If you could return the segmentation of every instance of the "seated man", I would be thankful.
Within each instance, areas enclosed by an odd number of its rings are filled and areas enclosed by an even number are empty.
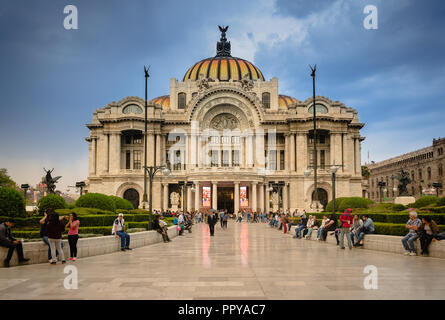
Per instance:
[[[113,225],[112,234],[116,235],[116,239],[119,236],[121,239],[121,250],[123,251],[127,250],[131,250],[133,249],[129,248],[130,242],[130,235],[128,235],[125,231],[125,222],[123,218],[123,214],[119,213],[117,220],[116,218]]]
[[[363,245],[362,241],[366,233],[367,234],[371,234],[375,232],[374,224],[372,220],[367,214],[363,215],[363,225],[357,229],[356,234],[357,240],[355,244],[354,245],[355,247],[359,246],[363,246]]]
[[[409,213],[409,217],[410,217],[405,227],[409,230],[406,236],[402,238],[402,243],[406,251],[405,254],[406,255],[414,256],[417,255],[416,250],[413,242],[419,238],[418,230],[421,225],[421,220],[417,218],[417,212],[413,210],[412,209]]]
[[[162,219],[161,221],[161,216],[157,215],[154,221],[153,225],[153,229],[160,233],[165,243],[169,242],[171,240],[169,240],[166,228],[164,228],[164,223],[166,226],[166,224]]]
[[[21,241],[19,241],[12,237],[11,231],[11,227],[14,227],[15,222],[11,217],[5,222],[0,225],[0,245],[9,249],[6,259],[4,261],[4,265],[7,269],[10,265],[10,261],[13,255],[14,249],[17,249],[18,259],[19,263],[23,263],[29,261],[26,257],[25,259],[23,253],[23,249]]]
[[[296,230],[296,235],[293,237],[298,238],[302,238],[303,236],[303,230],[306,229],[308,220],[306,217],[306,215],[302,215],[299,222],[297,227]]]

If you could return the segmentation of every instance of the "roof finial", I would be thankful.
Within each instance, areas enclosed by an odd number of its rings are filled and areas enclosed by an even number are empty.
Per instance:
[[[231,48],[230,41],[227,41],[226,34],[227,29],[228,31],[229,26],[218,26],[220,31],[221,31],[221,37],[219,42],[217,42],[217,55],[215,56],[231,56]]]

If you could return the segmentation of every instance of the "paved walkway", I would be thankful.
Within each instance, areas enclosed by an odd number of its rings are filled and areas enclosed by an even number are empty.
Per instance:
[[[227,231],[223,231],[217,225],[215,237],[209,237],[206,225],[200,224],[194,226],[193,233],[175,239],[169,244],[160,243],[126,252],[121,252],[81,259],[73,263],[52,265],[46,264],[23,266],[0,269],[0,299],[445,299],[444,260],[434,258],[410,257],[361,249],[341,250],[331,244],[295,239],[263,224],[238,224],[231,222]],[[74,264],[78,268],[79,287],[76,291],[64,289],[64,266]],[[363,271],[366,265],[375,265],[378,269],[378,290],[364,290],[363,285],[365,275]]]

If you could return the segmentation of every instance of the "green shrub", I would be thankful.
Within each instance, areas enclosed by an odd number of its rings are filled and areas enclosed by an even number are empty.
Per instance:
[[[358,208],[368,208],[370,205],[374,203],[372,200],[366,198],[358,197],[339,197],[341,198],[336,198],[336,211],[343,211],[349,208],[353,209]],[[332,211],[332,201],[330,201],[327,206],[326,209],[327,213]]]
[[[435,206],[440,207],[444,207],[445,205],[445,197],[439,197],[441,198],[437,198],[437,200],[435,204]]]
[[[50,194],[40,199],[39,200],[37,206],[40,214],[44,215],[43,214],[46,210],[51,208],[52,209],[56,210],[57,209],[64,209],[66,206],[66,202],[64,198],[56,194]]]
[[[146,222],[132,222],[126,223],[126,227],[127,229],[134,228],[143,228],[148,229],[148,221]]]
[[[399,212],[407,209],[404,205],[400,204],[393,204],[393,209],[394,211]]]
[[[115,196],[110,196],[110,197],[114,202],[117,210],[118,209],[129,210],[133,210],[134,208],[133,204],[129,201],[125,199]]]
[[[432,205],[436,203],[438,199],[436,196],[423,196],[415,201],[412,205],[413,208],[419,208],[426,207],[430,205]]]
[[[435,207],[431,207],[429,210],[434,213],[445,213],[445,206],[439,206]]]
[[[98,193],[88,193],[86,194],[81,196],[76,202],[76,207],[90,208],[94,208],[108,211],[115,212],[116,211],[116,207],[115,203],[112,198],[106,195]]]
[[[132,209],[134,210],[130,210],[129,213],[134,214],[149,214],[149,211],[148,210],[140,209]]]
[[[42,217],[32,217],[26,218],[20,217],[16,217],[14,218],[15,222],[15,228],[21,228],[28,227],[35,228],[39,227],[39,222],[41,218]],[[0,216],[0,223],[1,223],[7,220],[9,218],[6,216]]]
[[[26,217],[25,202],[23,196],[16,190],[12,188],[6,187],[2,187],[0,190],[0,216],[17,217]]]

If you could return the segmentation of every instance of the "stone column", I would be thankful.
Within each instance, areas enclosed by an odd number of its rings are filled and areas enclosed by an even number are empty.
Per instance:
[[[289,159],[290,153],[290,144],[289,140],[290,140],[289,134],[286,134],[285,137],[285,171],[289,171],[290,170],[289,165],[290,163]]]
[[[247,167],[251,169],[254,163],[253,144],[253,136],[254,135],[250,134],[246,137],[246,153]]]
[[[195,210],[199,210],[201,206],[200,199],[200,192],[201,194],[200,186],[199,182],[195,182],[195,189],[194,206]]]
[[[267,213],[270,211],[270,191],[268,191],[268,185],[266,182],[264,190],[265,198],[265,209]]]
[[[289,208],[288,201],[288,187],[287,182],[284,187],[283,185],[282,192],[282,203],[283,201],[282,207],[284,212]]]
[[[96,169],[97,163],[96,165],[97,159],[97,151],[96,153],[97,145],[97,139],[95,138],[91,138],[89,145],[89,175],[96,175]]]
[[[120,137],[120,133],[112,133],[110,136],[110,147],[109,154],[110,154],[109,158],[110,162],[109,166],[109,170],[111,174],[118,174],[120,170],[120,157],[121,159],[120,153],[121,149],[120,145],[121,145]]]
[[[191,187],[186,187],[187,197],[187,205],[186,203],[187,207],[186,210],[191,210],[192,206],[192,194]]]
[[[239,195],[240,187],[239,182],[234,182],[234,214],[237,214],[239,210],[240,200],[240,193]]]
[[[168,183],[163,183],[163,210],[167,210],[168,208],[169,195],[168,192]]]
[[[242,136],[240,138],[240,146],[241,144],[240,151],[240,167],[242,168],[246,168],[246,142],[245,144],[246,138]]]
[[[295,154],[296,156],[295,147],[295,135],[296,134],[292,133],[290,135],[290,149],[289,147],[290,153],[290,171],[293,172],[294,172],[296,168],[295,167]]]
[[[361,146],[360,139],[357,137],[355,140],[356,149],[355,147],[356,154],[355,157],[356,165],[356,169],[355,174],[357,175],[361,175]]]
[[[189,167],[191,168],[195,168],[197,161],[197,147],[196,136],[195,134],[191,134],[190,137],[191,141],[190,142],[190,151],[189,149],[190,156],[190,160]]]
[[[156,134],[156,150],[155,165],[157,166],[161,165],[161,136],[160,134]]]
[[[212,182],[212,208],[216,210],[217,210],[217,182]]]
[[[264,213],[264,184],[259,184],[259,202],[258,206],[262,213],[263,211]]]
[[[307,137],[307,133],[302,132],[297,134],[296,141],[299,156],[297,162],[297,173],[302,174],[303,174],[306,169],[307,169],[308,163],[308,158]]]
[[[257,211],[258,206],[257,201],[257,182],[252,182],[251,187],[252,202],[251,207],[253,211]]]
[[[201,137],[198,132],[197,141],[197,159],[198,167],[201,168],[202,168],[202,163],[203,159],[202,154]]]

